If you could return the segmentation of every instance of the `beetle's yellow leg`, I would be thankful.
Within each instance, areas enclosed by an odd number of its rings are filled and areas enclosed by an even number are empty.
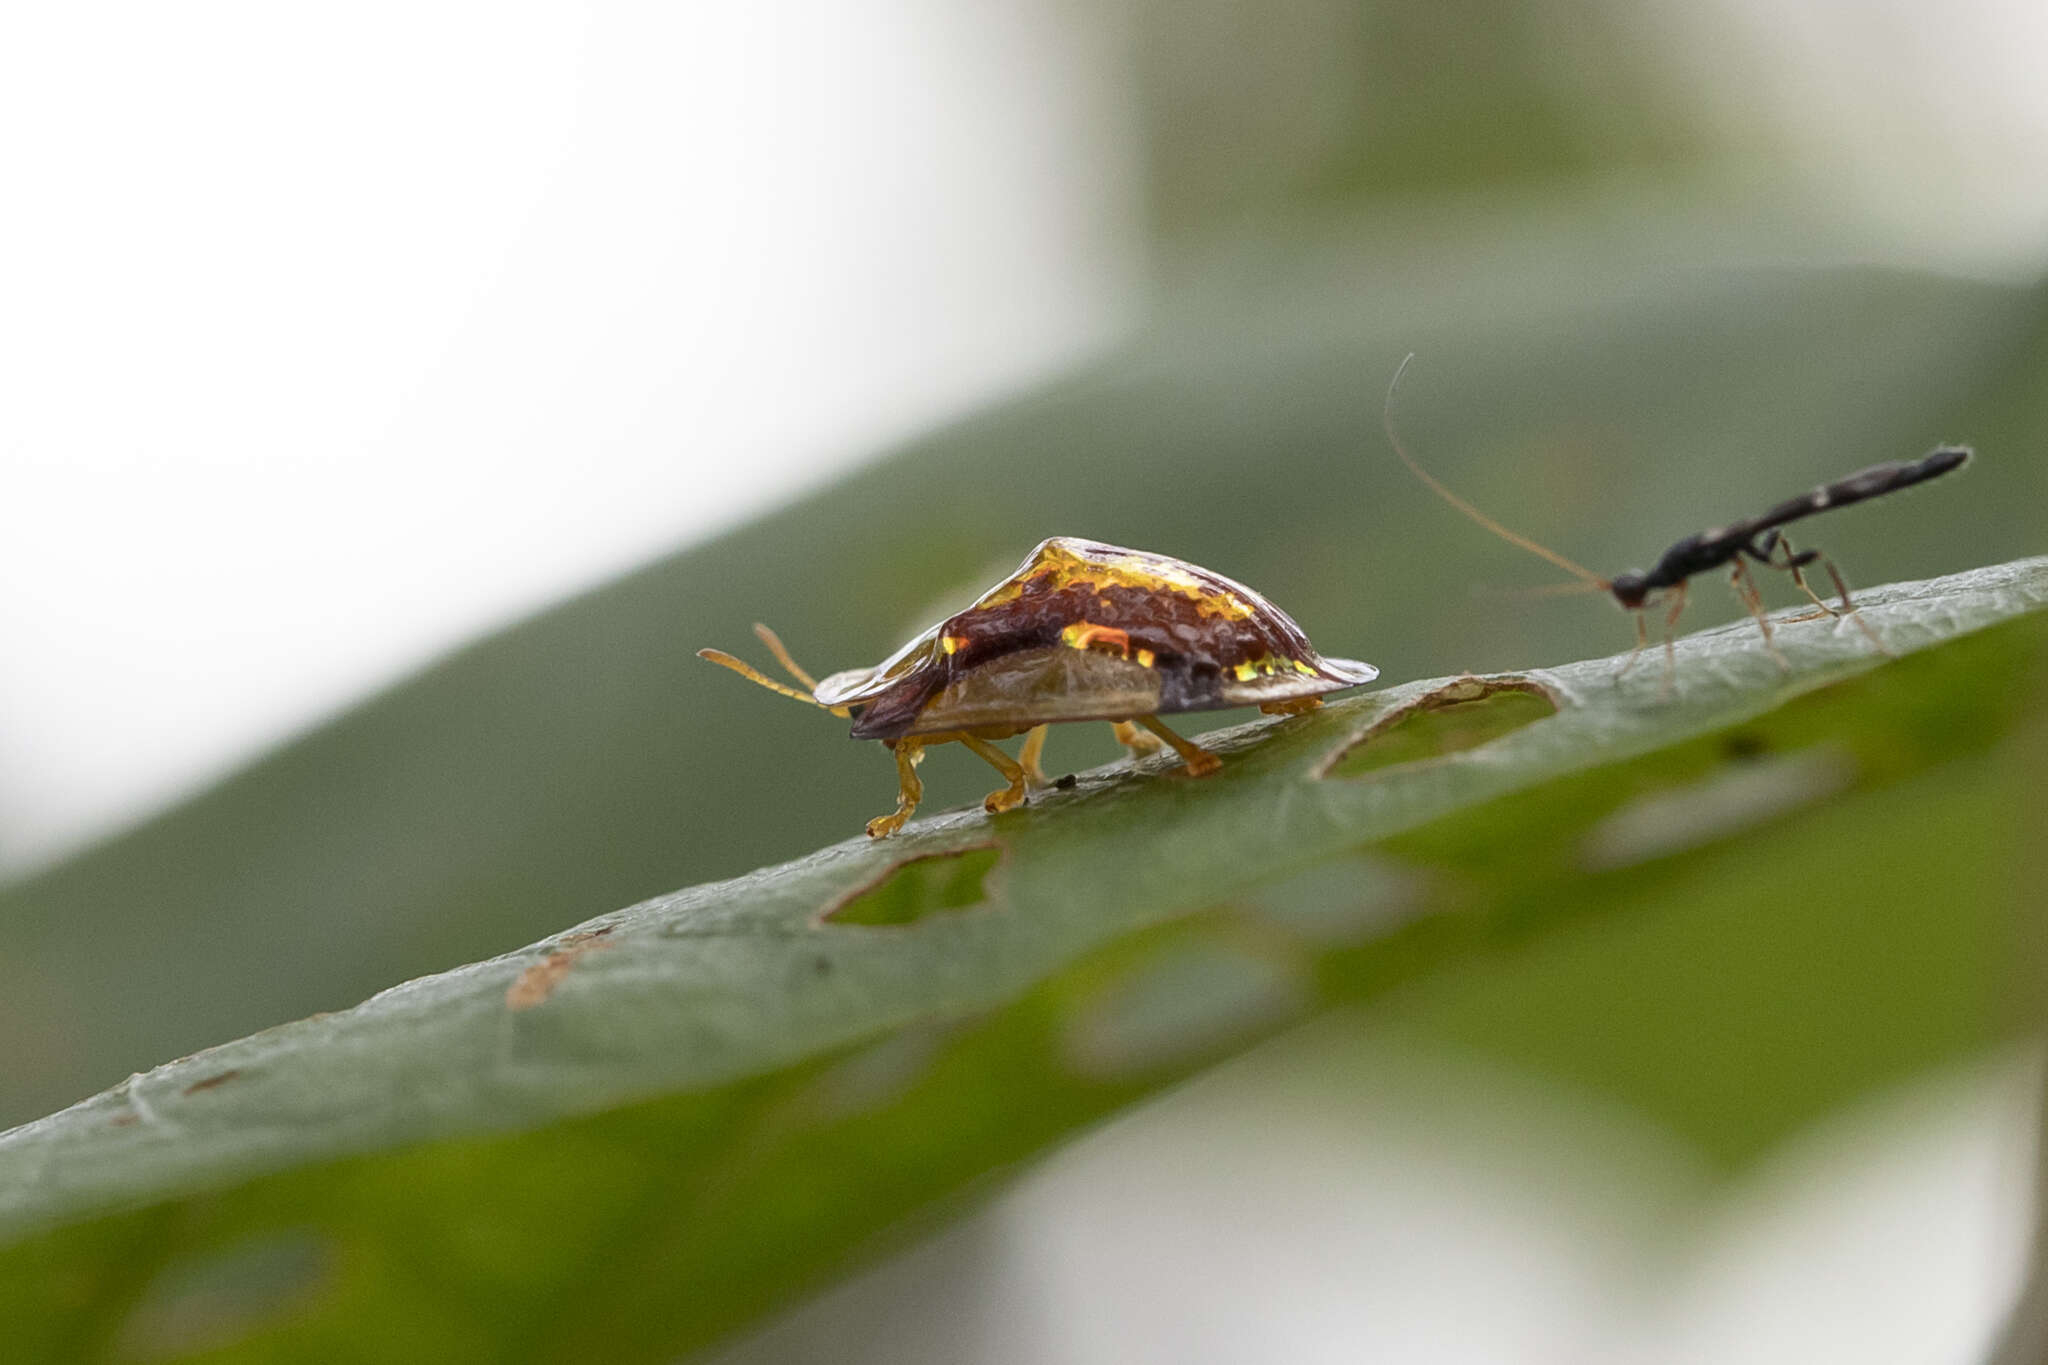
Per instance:
[[[1117,721],[1112,724],[1117,742],[1124,746],[1134,759],[1140,759],[1158,753],[1164,746],[1158,738],[1141,730],[1131,721]]]
[[[984,809],[990,813],[997,813],[1015,808],[1025,801],[1027,777],[1026,769],[992,744],[971,735],[961,735],[960,742],[995,767],[1009,781],[1009,786],[1004,790],[989,794],[984,801]]]
[[[1041,758],[1050,726],[1040,725],[1027,732],[1017,761],[1025,772],[1027,785],[1031,789],[1040,789],[1051,785],[1041,765]]]
[[[1165,725],[1154,715],[1138,717],[1137,723],[1151,731],[1177,752],[1185,762],[1187,775],[1194,777],[1205,776],[1215,772],[1223,765],[1220,757],[1181,737]]]
[[[923,793],[922,784],[914,769],[923,759],[923,744],[919,740],[906,738],[897,740],[893,747],[899,778],[899,792],[897,810],[892,814],[872,819],[866,824],[866,832],[871,839],[885,837],[898,831],[917,808]]]

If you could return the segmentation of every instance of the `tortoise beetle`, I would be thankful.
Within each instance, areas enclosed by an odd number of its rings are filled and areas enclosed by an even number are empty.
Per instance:
[[[773,691],[852,719],[851,737],[879,740],[894,753],[900,783],[897,809],[866,823],[870,837],[893,835],[910,818],[923,793],[915,770],[929,746],[958,741],[995,767],[1009,785],[983,801],[990,814],[1012,809],[1047,782],[1039,763],[1048,724],[1106,720],[1135,757],[1172,746],[1192,777],[1206,776],[1221,767],[1218,756],[1178,735],[1159,720],[1159,715],[1251,705],[1277,715],[1313,710],[1325,694],[1370,681],[1379,673],[1370,663],[1321,657],[1292,618],[1252,590],[1221,575],[1177,559],[1076,538],[1054,537],[1039,544],[1016,571],[964,610],[915,637],[880,664],[813,680],[765,625],[755,633],[804,691],[773,680],[730,654],[706,648],[699,655]],[[1021,733],[1027,737],[1016,760],[991,743]]]

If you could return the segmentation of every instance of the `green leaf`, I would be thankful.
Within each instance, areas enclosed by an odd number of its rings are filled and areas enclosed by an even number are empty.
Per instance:
[[[1748,885],[1713,871],[1843,811],[1899,849],[1929,860],[2018,790],[1977,780],[2005,733],[2041,715],[2048,558],[1860,593],[1864,619],[1901,659],[1883,660],[1851,622],[1779,618],[1782,672],[1747,621],[1679,641],[1671,692],[1653,654],[1619,678],[1611,658],[1500,678],[1421,681],[1206,737],[1228,760],[1212,779],[1177,778],[1163,760],[1107,766],[1002,817],[971,809],[924,818],[890,841],[849,840],[802,859],[609,914],[528,949],[393,988],[346,1012],[309,1018],[169,1064],[0,1139],[0,1311],[26,1350],[110,1344],[148,1356],[219,1346],[225,1359],[297,1359],[336,1349],[532,1359],[659,1359],[713,1339],[822,1275],[878,1230],[1187,1072],[1326,1007],[1455,978],[1602,920],[1627,921],[1667,898]],[[1967,769],[1971,778],[1950,811],[1873,805]],[[1981,889],[1956,885],[1936,908],[1953,923],[1981,913]],[[1937,1048],[1969,1048],[1996,1034],[1989,1026],[1938,1035]],[[1362,761],[1382,741],[1398,761]]]
[[[1590,599],[1514,603],[1472,588],[1545,583],[1552,572],[1447,510],[1395,463],[1377,429],[1385,381],[1411,349],[1399,412],[1408,444],[1456,487],[1525,531],[1606,572],[1647,561],[1676,536],[1881,458],[1918,455],[1939,438],[1973,442],[1981,458],[1954,480],[1827,518],[1823,545],[1857,584],[2015,557],[2039,548],[2047,488],[2048,352],[2041,292],[1893,272],[1634,270],[1598,234],[1591,248],[1535,247],[1512,221],[1501,239],[1446,254],[1374,240],[1208,273],[1140,333],[1072,376],[932,435],[822,493],[470,646],[141,828],[0,894],[0,1024],[14,1051],[0,1074],[0,1124],[27,1121],[159,1061],[321,1009],[340,1009],[391,982],[504,951],[606,907],[787,858],[888,809],[894,776],[885,754],[844,740],[841,724],[762,694],[693,657],[699,646],[746,647],[750,621],[766,617],[816,670],[871,662],[1008,571],[1039,537],[1071,533],[1171,553],[1250,583],[1296,616],[1325,651],[1375,662],[1389,680],[1603,653],[1628,639],[1625,621]],[[985,791],[978,763],[948,754],[924,766],[935,805],[962,804]],[[1114,756],[1107,733],[1056,731],[1048,760],[1066,770]],[[1694,619],[1737,610],[1712,584],[1695,596]]]

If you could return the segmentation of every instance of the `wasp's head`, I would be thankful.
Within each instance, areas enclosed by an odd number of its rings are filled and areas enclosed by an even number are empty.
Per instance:
[[[1643,607],[1650,589],[1645,575],[1639,571],[1631,570],[1615,576],[1607,586],[1618,603],[1626,609],[1637,610]]]

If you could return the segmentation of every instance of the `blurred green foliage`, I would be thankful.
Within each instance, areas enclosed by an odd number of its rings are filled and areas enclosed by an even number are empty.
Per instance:
[[[1370,212],[1377,204],[1431,195],[1513,196],[1640,173],[1678,179],[1711,171],[1736,155],[1689,96],[1655,19],[1629,6],[1525,4],[1507,0],[1455,0],[1434,4],[1365,4],[1299,0],[1253,5],[1229,0],[1136,6],[1130,45],[1147,154],[1149,228],[1174,246],[1272,231],[1292,220],[1322,221]]]

